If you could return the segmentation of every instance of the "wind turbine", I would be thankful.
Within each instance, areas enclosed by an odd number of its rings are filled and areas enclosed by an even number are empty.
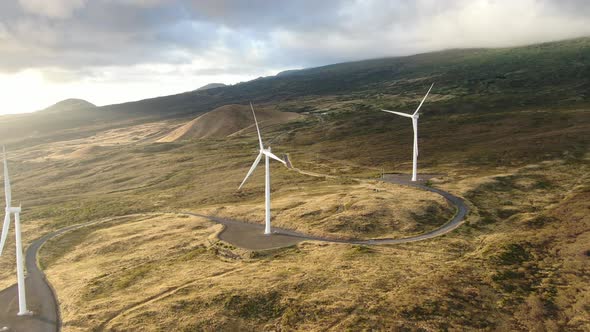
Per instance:
[[[4,183],[6,203],[6,211],[0,242],[0,256],[1,256],[8,233],[10,222],[11,213],[14,215],[15,228],[16,246],[17,279],[18,283],[18,296],[19,308],[18,315],[20,316],[30,314],[30,313],[27,309],[25,289],[23,252],[22,247],[21,235],[20,218],[21,207],[11,207],[11,192],[5,148],[3,146],[4,158]]]
[[[264,234],[268,235],[271,234],[271,226],[270,203],[270,177],[269,158],[274,159],[286,165],[285,161],[284,161],[272,153],[270,146],[265,149],[262,141],[260,132],[253,107],[250,101],[250,106],[253,114],[258,136],[259,144],[260,148],[259,153],[243,181],[242,182],[237,190],[240,190],[248,178],[257,166],[261,159],[264,154],[265,160],[265,229]]]
[[[426,99],[434,84],[433,82],[426,94],[417,108],[413,114],[409,114],[400,112],[386,110],[382,110],[382,111],[395,114],[402,116],[411,118],[412,122],[414,135],[413,154],[413,164],[412,181],[417,181],[417,168],[418,146],[418,125],[419,111],[422,105]]]

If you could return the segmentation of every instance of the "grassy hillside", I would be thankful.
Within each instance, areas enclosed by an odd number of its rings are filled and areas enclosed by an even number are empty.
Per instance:
[[[589,177],[590,107],[588,103],[590,38],[508,49],[447,51],[400,58],[370,60],[291,72],[232,86],[83,111],[59,125],[40,114],[21,118],[45,121],[51,130],[9,145],[14,202],[23,201],[23,225],[25,242],[61,226],[89,221],[105,221],[53,240],[43,248],[42,263],[59,296],[65,331],[112,330],[335,330],[420,330],[583,331],[589,324],[588,272],[590,229]],[[406,119],[378,111],[382,107],[404,111],[414,109],[432,80],[437,82],[420,118],[419,172],[439,174],[429,184],[465,198],[471,211],[465,224],[448,235],[419,243],[373,247],[304,242],[288,248],[259,252],[244,250],[214,238],[220,228],[207,221],[175,213],[193,211],[261,223],[263,211],[263,171],[257,170],[241,192],[236,190],[257,152],[257,138],[252,130],[229,136],[164,143],[156,142],[196,114],[226,104],[253,99],[257,108],[306,114],[295,121],[263,127],[263,137],[277,155],[288,153],[294,166],[333,177],[310,177],[272,163],[273,224],[313,234],[343,237],[403,236],[423,232],[443,224],[452,212],[446,202],[434,194],[378,181],[381,171],[409,173],[411,160],[411,123]],[[0,286],[14,283],[14,258],[11,250],[0,261]]]
[[[582,331],[587,324],[588,282],[586,275],[590,221],[587,217],[588,167],[556,161],[516,168],[485,176],[469,174],[442,187],[467,197],[475,209],[467,224],[445,237],[420,243],[396,246],[368,247],[307,242],[285,249],[262,252],[249,252],[215,240],[212,236],[219,230],[207,221],[170,214],[145,214],[109,221],[101,226],[84,229],[49,244],[43,258],[50,280],[54,281],[63,307],[64,331],[80,331],[101,327],[110,330],[247,330],[325,330],[370,329],[481,330],[565,330]],[[279,188],[274,194],[277,200],[294,195],[287,188],[318,188],[302,179],[287,179],[274,168]],[[405,193],[398,191],[398,198],[387,201],[398,209]],[[289,227],[306,222],[305,218],[291,218]],[[354,199],[355,193],[342,201]]]
[[[204,114],[190,121],[159,140],[159,142],[172,142],[180,140],[210,138],[223,138],[232,135],[238,135],[242,130],[254,129],[253,115],[249,105],[225,105]],[[276,111],[274,107],[270,109],[260,108],[256,110],[256,116],[260,127],[263,128],[270,125],[287,122],[301,117],[301,115],[294,113]]]
[[[380,98],[387,100],[388,95],[412,96],[423,93],[424,86],[433,81],[437,82],[437,93],[448,98],[439,105],[448,111],[468,111],[504,107],[510,109],[532,106],[552,106],[582,104],[588,104],[590,82],[586,79],[590,73],[590,37],[559,42],[555,42],[515,48],[492,49],[451,50],[404,57],[388,58],[338,64],[292,72],[288,74],[262,78],[224,88],[190,92],[173,96],[157,98],[138,102],[104,107],[105,110],[111,110],[168,116],[175,114],[192,114],[205,111],[228,103],[244,103],[250,100],[257,103],[290,101],[312,96],[320,97],[336,95],[367,99]]]
[[[554,42],[516,48],[451,50],[404,57],[388,58],[346,63],[295,71],[273,77],[267,77],[231,86],[190,92],[91,109],[64,110],[57,113],[38,113],[30,115],[8,116],[0,118],[0,141],[11,142],[27,139],[30,144],[49,139],[55,139],[56,134],[75,127],[78,135],[92,135],[96,128],[103,129],[136,123],[175,118],[193,118],[197,115],[227,104],[253,102],[257,103],[290,104],[285,110],[296,111],[318,110],[314,105],[305,104],[306,100],[336,97],[345,100],[362,100],[361,106],[369,107],[386,106],[392,109],[414,107],[409,102],[422,93],[430,82],[436,82],[436,88],[433,92],[439,95],[439,99],[431,101],[436,109],[446,113],[469,112],[484,113],[491,110],[512,110],[541,107],[571,107],[588,105],[590,85],[590,37],[558,42]],[[82,133],[80,127],[95,126]],[[59,137],[72,137],[65,134]]]
[[[116,141],[98,148],[84,148],[104,141],[101,135],[79,140],[47,144],[11,152],[15,199],[24,201],[25,241],[30,241],[46,231],[68,224],[107,219],[105,223],[55,239],[44,248],[42,262],[60,298],[65,331],[86,331],[102,326],[109,330],[275,330],[406,329],[582,330],[587,323],[587,243],[590,232],[587,197],[590,170],[587,155],[545,155],[529,157],[530,138],[552,130],[557,139],[568,133],[555,122],[543,123],[540,132],[519,134],[510,150],[517,154],[505,154],[503,163],[468,157],[494,150],[498,137],[457,132],[447,137],[477,145],[465,148],[430,138],[421,160],[426,159],[429,172],[447,174],[432,184],[466,198],[472,210],[466,225],[444,237],[420,243],[397,246],[365,247],[307,242],[294,247],[268,252],[249,252],[214,239],[217,228],[207,221],[171,214],[176,211],[206,212],[261,223],[263,210],[263,172],[258,170],[242,192],[235,191],[256,153],[257,139],[252,133],[227,139],[186,141],[164,144],[130,139],[143,131],[129,127]],[[371,132],[345,139],[347,131],[356,126],[342,127],[342,118],[319,120],[310,117],[284,126],[267,127],[263,134],[277,154],[289,152],[296,167],[336,175],[337,179],[311,178],[272,164],[274,224],[315,234],[346,237],[397,236],[418,233],[444,223],[448,215],[438,198],[410,189],[373,181],[384,164],[393,172],[409,170],[409,140],[382,149],[375,139],[370,145]],[[5,286],[14,281],[14,259],[10,254],[3,259],[0,280]],[[330,141],[315,140],[324,133],[346,131]],[[364,185],[351,177],[361,177],[370,181]],[[445,159],[447,152],[457,157],[454,161]],[[589,123],[584,116],[577,124]],[[444,127],[435,130],[441,136]]]

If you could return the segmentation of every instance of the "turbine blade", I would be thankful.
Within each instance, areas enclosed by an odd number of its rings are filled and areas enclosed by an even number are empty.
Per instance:
[[[398,115],[406,117],[410,117],[411,119],[412,115],[410,114],[404,113],[393,111],[385,110],[381,110],[384,112],[392,113]]]
[[[434,84],[433,82],[431,86],[424,97],[416,110],[412,115],[416,115],[424,102],[426,99],[429,93],[434,85]]]
[[[241,188],[254,170],[257,166],[261,159],[262,155],[262,153],[259,153],[257,157],[251,167],[246,176],[240,185],[238,189],[239,191]]]
[[[11,205],[11,189],[9,177],[7,161],[5,148],[3,145],[4,165],[4,184],[5,194],[6,206],[8,209]]]
[[[7,210],[7,212],[5,216],[3,225],[2,230],[2,232],[0,240],[0,257],[2,254],[3,248],[8,235],[10,220],[10,215]]]
[[[263,145],[259,128],[255,114],[252,103],[250,102],[251,109],[253,114],[257,131],[259,141],[260,149],[263,149]]]
[[[266,150],[265,149],[263,153],[271,158],[276,160],[284,164],[285,166],[286,164],[286,162],[275,155],[271,152]]]

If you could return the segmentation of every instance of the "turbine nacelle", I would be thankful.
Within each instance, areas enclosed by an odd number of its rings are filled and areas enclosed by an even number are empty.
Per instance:
[[[286,162],[277,156],[272,153],[270,147],[266,148],[268,149],[264,149],[260,150],[260,154],[261,153],[267,156],[269,156],[268,157],[280,162],[285,165],[286,165]]]

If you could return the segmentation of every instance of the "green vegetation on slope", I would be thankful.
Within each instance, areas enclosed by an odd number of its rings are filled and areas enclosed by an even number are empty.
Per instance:
[[[222,88],[194,91],[181,94],[101,107],[94,109],[75,110],[59,113],[11,116],[4,117],[0,123],[0,140],[5,141],[27,138],[29,142],[36,142],[39,138],[54,139],[57,132],[91,123],[97,128],[119,127],[130,122],[141,122],[182,117],[189,118],[227,104],[248,102],[281,104],[298,101],[287,109],[293,111],[304,111],[316,108],[300,104],[311,96],[315,99],[332,96],[339,96],[349,100],[362,100],[369,105],[388,106],[392,108],[414,107],[409,101],[422,94],[431,81],[437,84],[434,93],[445,98],[429,102],[445,113],[468,112],[477,112],[566,106],[570,108],[588,104],[590,85],[590,37],[570,40],[514,48],[451,50],[404,57],[378,59],[338,64],[298,71],[289,74],[263,78]]]

